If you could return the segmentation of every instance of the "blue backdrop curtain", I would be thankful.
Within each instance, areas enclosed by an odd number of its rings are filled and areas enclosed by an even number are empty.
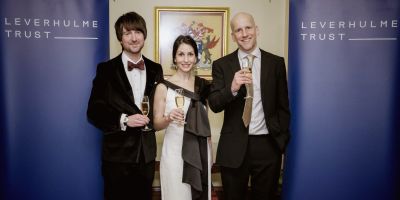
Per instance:
[[[87,103],[97,63],[108,59],[109,45],[108,28],[108,0],[50,0],[1,0],[1,28],[0,51],[1,55],[0,82],[0,121],[1,199],[16,199],[27,200],[31,199],[52,200],[91,199],[95,200],[102,199],[102,181],[100,167],[101,134],[92,126],[88,122],[86,118]]]
[[[293,136],[286,155],[286,168],[284,174],[283,199],[290,200],[384,199],[389,200],[399,199],[399,164],[400,152],[399,148],[400,120],[400,58],[400,2],[396,0],[351,0],[290,0],[289,65],[289,92],[293,114],[291,129]]]

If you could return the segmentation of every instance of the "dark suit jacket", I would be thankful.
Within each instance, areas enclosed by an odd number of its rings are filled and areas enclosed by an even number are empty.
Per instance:
[[[243,84],[235,97],[231,91],[231,85],[235,72],[240,71],[240,66],[238,58],[238,49],[236,51],[213,62],[212,71],[213,82],[208,100],[211,110],[218,112],[224,111],[224,120],[219,141],[217,152],[216,163],[222,166],[235,168],[240,166],[244,158],[247,146],[248,138],[248,128],[245,127],[242,119],[242,115],[245,103],[246,89]],[[260,80],[262,104],[267,127],[269,132],[274,139],[276,146],[283,153],[290,136],[289,127],[290,116],[287,85],[286,70],[283,58],[261,50],[261,76]]]
[[[106,62],[98,64],[97,69],[96,76],[93,81],[93,85],[88,105],[87,115],[90,122],[103,131],[104,135],[103,139],[102,156],[104,161],[127,163],[134,163],[139,161],[140,151],[142,148],[146,163],[147,162],[154,160],[156,155],[156,143],[154,131],[150,132],[142,133],[141,127],[133,128],[127,127],[126,131],[121,131],[120,122],[120,118],[123,113],[130,115],[134,114],[141,113],[140,109],[134,104],[134,95],[125,71],[120,53],[120,55]],[[155,84],[163,80],[163,74],[161,65],[150,60],[143,56],[146,68],[146,73],[147,79],[145,89],[145,95],[150,96],[150,105],[152,105],[152,95]],[[152,112],[149,112],[149,118],[152,119]]]

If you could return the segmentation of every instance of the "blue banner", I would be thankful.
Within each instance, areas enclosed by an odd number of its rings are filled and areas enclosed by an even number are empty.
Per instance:
[[[283,192],[283,200],[332,200],[379,199],[392,200],[399,199],[398,192],[400,183],[399,170],[400,152],[399,148],[400,100],[400,0],[374,0],[290,0],[289,45],[289,91],[292,113],[292,138],[286,156]]]
[[[101,134],[91,125],[87,122],[86,115],[87,104],[90,93],[91,83],[95,73],[97,63],[108,59],[109,46],[108,5],[108,0],[51,0],[1,0],[1,26],[0,49],[1,57],[0,80],[0,130],[1,188],[2,192],[1,199],[24,200],[34,199],[49,200],[69,200],[74,199],[95,200],[102,199],[101,156]]]

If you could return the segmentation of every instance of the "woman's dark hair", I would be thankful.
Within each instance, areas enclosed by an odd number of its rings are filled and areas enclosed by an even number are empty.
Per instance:
[[[123,28],[124,28],[129,31],[134,30],[136,30],[142,32],[144,36],[144,39],[146,39],[147,35],[146,23],[142,16],[138,14],[135,12],[129,12],[119,17],[115,24],[114,28],[115,28],[117,38],[120,42],[122,40]]]
[[[191,36],[187,35],[179,35],[176,39],[173,45],[173,51],[172,53],[173,63],[176,64],[175,59],[175,55],[176,57],[177,50],[180,45],[184,43],[189,45],[193,47],[196,58],[196,64],[199,61],[198,56],[198,50],[197,45],[193,38]]]

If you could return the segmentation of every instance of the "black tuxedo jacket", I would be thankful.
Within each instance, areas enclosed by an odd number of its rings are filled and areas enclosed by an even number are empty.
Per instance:
[[[213,82],[208,100],[211,110],[218,112],[224,111],[224,120],[219,141],[217,152],[216,163],[222,166],[235,168],[240,166],[244,158],[247,147],[248,137],[248,128],[245,127],[242,119],[242,115],[245,103],[246,89],[243,84],[235,97],[231,91],[231,85],[235,72],[240,71],[240,66],[238,58],[238,49],[236,51],[213,62],[212,71]],[[283,58],[261,50],[261,72],[260,77],[261,96],[265,120],[269,132],[274,139],[276,146],[283,153],[290,136],[289,126],[290,116],[287,83],[286,70]]]
[[[121,115],[124,113],[130,115],[142,112],[134,103],[134,95],[122,63],[121,53],[120,55],[106,62],[98,64],[97,69],[96,76],[93,81],[93,85],[88,105],[87,115],[90,122],[103,131],[104,135],[103,139],[102,156],[104,161],[127,163],[137,163],[142,150],[146,162],[154,160],[156,155],[156,148],[155,131],[142,133],[141,127],[133,128],[127,127],[126,131],[121,131],[120,122]],[[161,65],[150,60],[143,56],[146,69],[146,78],[145,95],[150,96],[150,105],[152,105],[153,89],[156,83],[161,82],[163,78],[163,74]],[[149,118],[152,119],[152,108],[149,114]]]

